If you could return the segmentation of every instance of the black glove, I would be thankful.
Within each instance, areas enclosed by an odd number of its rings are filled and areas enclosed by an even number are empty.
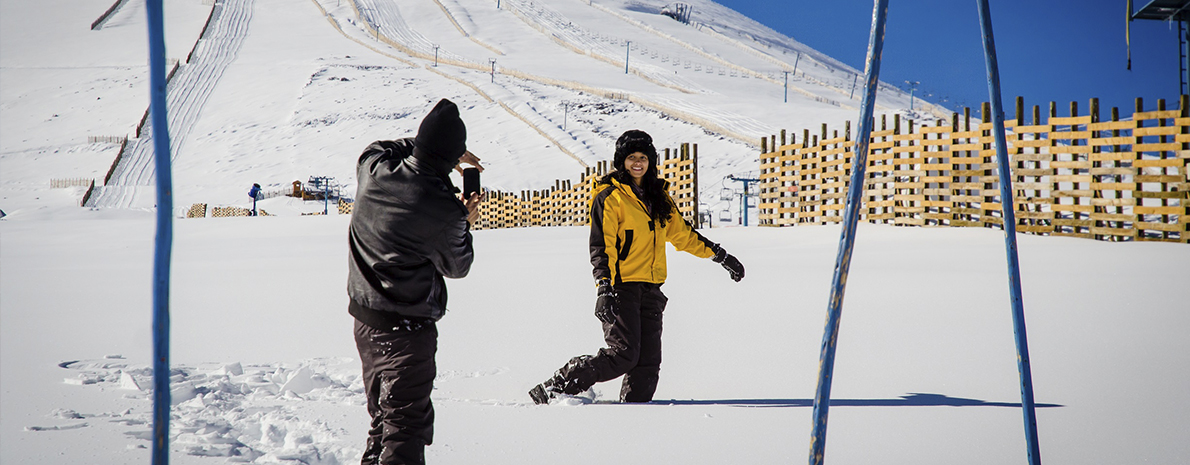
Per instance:
[[[600,321],[606,324],[614,324],[616,319],[615,306],[616,296],[614,288],[611,285],[609,280],[605,279],[601,279],[597,284],[597,298],[595,306],[595,314]]]
[[[733,256],[729,254],[722,248],[716,244],[713,248],[715,255],[711,260],[722,265],[730,274],[731,279],[738,282],[744,277],[745,273],[743,265]]]

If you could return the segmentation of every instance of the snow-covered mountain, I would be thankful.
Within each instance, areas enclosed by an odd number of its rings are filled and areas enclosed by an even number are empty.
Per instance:
[[[817,128],[821,122],[837,126],[858,114],[855,70],[714,2],[694,1],[686,24],[662,13],[674,6],[663,2],[484,0],[388,1],[375,0],[287,2],[277,6],[258,0],[225,0],[210,5],[167,2],[168,56],[181,62],[169,86],[170,135],[173,151],[176,205],[243,203],[243,188],[257,182],[274,191],[311,176],[332,176],[350,189],[353,175],[347,160],[373,139],[408,136],[431,103],[444,96],[462,104],[470,130],[469,145],[492,169],[484,179],[489,187],[511,191],[547,187],[609,157],[611,143],[624,129],[644,128],[665,148],[688,142],[699,144],[701,186],[718,186],[726,175],[757,170],[758,140],[782,129]],[[68,14],[47,6],[6,2],[5,78],[4,142],[6,163],[23,171],[27,159],[44,163],[47,149],[70,161],[49,175],[56,178],[104,178],[120,149],[114,144],[86,143],[89,136],[131,137],[119,163],[88,205],[106,208],[153,208],[151,124],[137,130],[146,107],[143,4],[126,2],[97,30],[75,28],[32,42],[44,20],[73,14],[75,24],[104,10],[93,0],[95,9],[73,7]],[[879,108],[885,112],[908,106],[906,94],[883,85]],[[737,210],[706,188],[701,200],[713,210]],[[14,176],[8,182],[35,184],[46,180]]]

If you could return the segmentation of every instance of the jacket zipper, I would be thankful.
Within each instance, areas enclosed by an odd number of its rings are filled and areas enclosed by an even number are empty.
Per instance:
[[[656,241],[657,237],[655,227],[655,220],[653,220],[642,200],[637,196],[630,186],[626,191],[630,191],[633,198],[636,199],[638,204],[649,218],[648,224],[652,240],[652,248],[650,252],[652,257],[650,269],[650,273],[651,281],[656,281],[655,271],[656,269]]]

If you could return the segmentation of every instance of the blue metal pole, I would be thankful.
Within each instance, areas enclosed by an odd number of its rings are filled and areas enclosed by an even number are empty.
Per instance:
[[[745,181],[743,184],[744,187],[743,192],[742,202],[743,216],[743,226],[747,227],[749,225],[748,218],[748,207],[749,187],[749,183]]]
[[[625,74],[629,73],[630,48],[631,42],[627,40],[626,45],[626,55],[625,70]]]
[[[828,314],[820,354],[820,369],[813,411],[814,423],[810,447],[809,464],[820,465],[824,462],[826,432],[834,361],[842,307],[859,213],[862,203],[866,166],[872,122],[878,84],[879,71],[888,6],[888,0],[875,0],[865,73],[865,92],[861,103],[859,125],[852,161],[852,172],[844,214],[843,225],[833,279],[831,295],[828,305]]]
[[[1029,464],[1040,465],[1040,458],[1035,407],[1020,280],[1018,254],[1016,239],[1014,204],[1012,193],[1010,162],[1007,155],[1004,124],[1004,115],[1001,102],[1000,81],[988,0],[977,0],[988,76],[988,83],[1001,195],[1001,202],[1015,338],[1018,357],[1018,367]]]
[[[784,103],[788,103],[788,83],[789,71],[785,71],[784,74]]]
[[[153,290],[154,400],[152,465],[168,465],[168,454],[170,409],[169,362],[169,283],[172,240],[172,185],[170,147],[166,102],[167,89],[162,0],[147,0],[146,5],[149,30],[149,41],[150,103],[156,174],[156,228]]]

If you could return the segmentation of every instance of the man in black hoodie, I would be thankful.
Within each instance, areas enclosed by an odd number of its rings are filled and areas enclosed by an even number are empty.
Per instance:
[[[424,464],[424,447],[432,442],[434,413],[430,396],[436,374],[437,322],[446,312],[447,294],[444,277],[459,278],[467,276],[474,257],[469,224],[478,219],[479,193],[461,201],[448,173],[462,162],[478,166],[478,159],[466,151],[466,129],[455,104],[443,98],[423,120],[415,138],[372,142],[359,159],[357,169],[358,190],[349,230],[349,312],[355,319],[354,333],[361,360],[368,410],[372,419],[366,448],[361,461],[362,465]]]

